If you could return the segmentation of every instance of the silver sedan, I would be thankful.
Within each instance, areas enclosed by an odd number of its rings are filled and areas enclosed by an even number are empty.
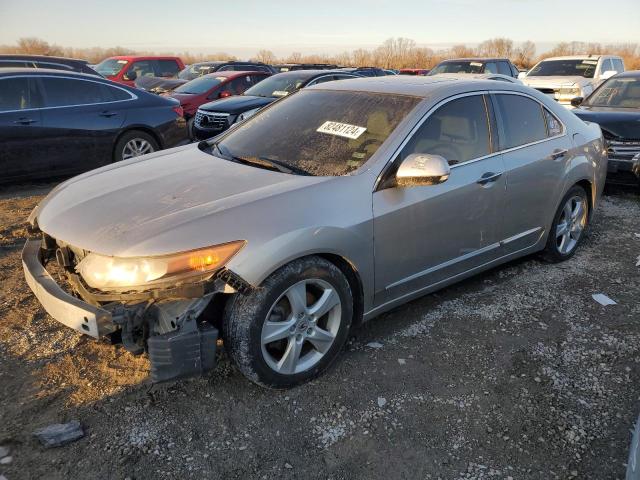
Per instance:
[[[32,237],[24,247],[23,262],[27,281],[45,309],[62,324],[97,338],[109,335],[135,354],[149,353],[154,382],[205,372],[214,366],[218,336],[241,371],[253,382],[275,388],[291,387],[319,375],[338,356],[351,327],[406,302],[518,257],[541,251],[550,262],[566,261],[575,253],[603,191],[607,159],[599,126],[585,123],[542,94],[521,85],[485,80],[441,79],[434,77],[382,77],[331,82],[305,89],[279,101],[214,139],[121,162],[75,177],[53,190],[30,215]],[[46,268],[62,271],[66,280],[56,283]]]

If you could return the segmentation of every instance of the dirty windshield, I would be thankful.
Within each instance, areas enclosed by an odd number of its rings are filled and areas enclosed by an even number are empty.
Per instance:
[[[293,74],[277,75],[266,79],[260,82],[246,91],[245,95],[265,97],[283,97],[298,90],[309,78],[309,74],[302,73],[298,74]]]
[[[127,60],[117,59],[107,59],[96,65],[94,69],[99,73],[105,77],[118,75],[118,74],[124,67],[128,62]]]
[[[445,73],[471,73],[484,73],[484,63],[480,62],[470,61],[452,61],[443,63],[437,66],[429,72],[429,75],[433,75]]]
[[[582,104],[587,106],[626,108],[640,109],[640,78],[635,78],[623,77],[609,80],[604,84]]]
[[[587,78],[593,78],[598,63],[597,59],[566,59],[562,60],[550,60],[539,62],[526,76],[581,76]]]
[[[252,163],[269,162],[289,167],[294,171],[321,176],[339,176],[348,174],[363,165],[376,151],[399,124],[421,99],[416,97],[365,92],[302,90],[248,120],[226,136],[218,143],[214,153],[224,157]]]

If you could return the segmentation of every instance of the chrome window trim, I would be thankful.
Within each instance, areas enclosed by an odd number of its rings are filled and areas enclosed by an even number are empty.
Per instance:
[[[527,93],[523,92],[506,90],[482,90],[457,94],[442,100],[428,110],[411,130],[399,146],[393,153],[385,164],[374,182],[373,192],[377,191],[382,179],[392,164],[404,148],[428,118],[439,108],[452,101],[469,96],[499,94],[519,95],[533,100],[555,117],[562,127],[563,133],[552,137],[547,137],[537,141],[502,150],[498,150],[487,155],[449,166],[451,170],[473,163],[490,158],[494,156],[512,152],[519,149],[539,144],[548,141],[567,136],[567,130],[565,124],[550,110],[541,102],[536,98]],[[499,120],[496,117],[496,126]],[[491,128],[491,121],[488,126]]]
[[[139,97],[135,94],[125,89],[118,86],[109,84],[104,82],[91,79],[64,76],[62,75],[48,75],[44,74],[34,75],[13,75],[0,77],[0,82],[5,79],[16,78],[63,78],[73,80],[90,82],[104,85],[107,87],[119,89],[127,93],[132,98],[121,100],[117,100],[105,102],[99,102],[83,104],[67,105],[31,108],[15,110],[8,110],[4,111],[0,110],[0,114],[7,113],[11,113],[47,110],[63,108],[69,108],[85,106],[100,105],[104,105],[116,103],[127,102],[139,99]]]

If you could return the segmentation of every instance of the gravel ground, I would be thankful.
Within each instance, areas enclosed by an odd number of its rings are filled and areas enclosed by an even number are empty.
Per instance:
[[[0,473],[9,480],[33,478],[62,479],[287,478],[528,479],[583,478],[604,479],[623,478],[632,424],[639,412],[640,268],[635,265],[640,251],[640,203],[635,192],[618,192],[605,198],[581,249],[571,261],[551,266],[529,256],[389,312],[354,331],[345,352],[328,373],[310,384],[288,391],[267,391],[248,382],[221,353],[216,371],[202,378],[154,386],[148,381],[149,362],[118,347],[100,343],[60,326],[42,311],[23,280],[18,254],[26,233],[22,222],[51,185],[7,188],[0,193],[0,444],[9,449],[11,460],[0,460]],[[45,450],[32,436],[37,428],[78,418],[86,430],[86,437],[63,447]],[[604,308],[591,298],[594,293],[605,293],[618,303]]]

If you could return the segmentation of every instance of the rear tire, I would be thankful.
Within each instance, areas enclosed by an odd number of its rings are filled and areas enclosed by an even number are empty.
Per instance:
[[[160,149],[157,141],[150,134],[137,130],[133,130],[125,133],[119,138],[115,146],[113,158],[114,162],[125,160],[146,154],[152,153]]]
[[[225,348],[242,373],[250,380],[262,386],[273,388],[289,388],[311,380],[326,370],[337,357],[346,341],[353,317],[353,300],[349,283],[338,267],[323,258],[312,256],[296,260],[282,267],[266,279],[261,286],[246,294],[236,294],[227,304],[223,320],[222,331]]]
[[[546,246],[543,252],[543,258],[552,263],[557,263],[571,258],[575,253],[584,236],[585,231],[588,225],[589,213],[589,203],[587,193],[582,187],[575,185],[566,193],[562,200],[555,215],[548,237]]]

